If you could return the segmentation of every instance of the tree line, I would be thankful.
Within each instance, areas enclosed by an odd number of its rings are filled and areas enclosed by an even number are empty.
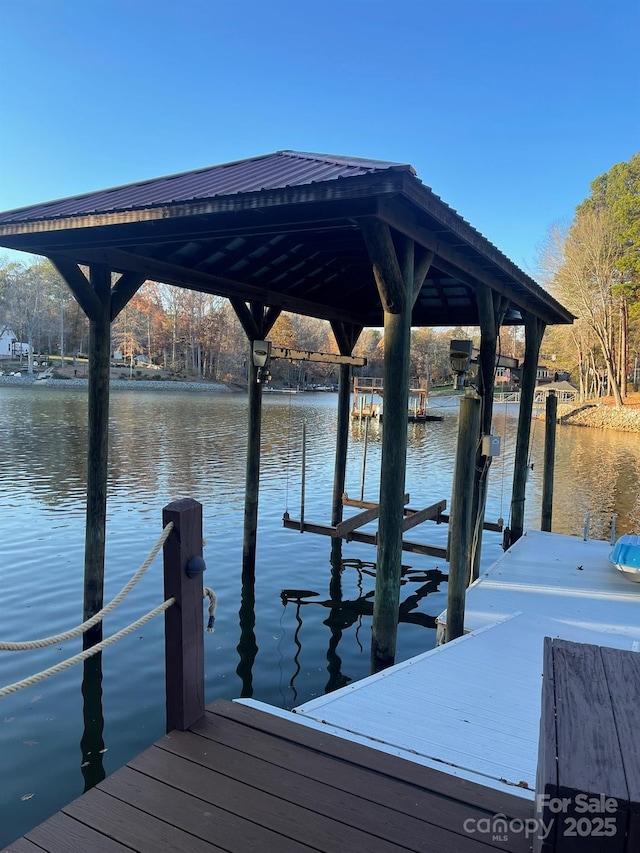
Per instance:
[[[134,369],[144,363],[157,365],[175,376],[242,385],[246,382],[249,353],[248,341],[231,305],[227,299],[147,280],[112,324],[112,351],[114,363]],[[0,332],[8,328],[35,353],[49,359],[72,359],[87,353],[89,323],[63,280],[49,261],[42,258],[30,258],[24,262],[0,261]],[[451,338],[466,338],[478,331],[458,328],[454,330],[417,329],[412,332],[411,380],[441,384],[450,383],[449,344]],[[338,353],[329,322],[314,318],[283,312],[268,337],[274,345],[290,349]],[[282,361],[272,361],[270,369],[274,382],[284,385],[334,385],[337,381],[336,365],[304,362],[292,365]],[[380,329],[364,329],[353,353],[367,358],[367,367],[361,372],[370,376],[381,376],[383,363],[383,335]]]
[[[555,352],[557,364],[568,371],[579,387],[583,397],[611,394],[618,406],[623,405],[631,376],[637,390],[640,349],[640,152],[627,161],[617,164],[591,182],[589,196],[577,206],[574,218],[569,224],[553,224],[540,247],[539,256],[540,276],[546,286],[577,318],[572,326],[549,328],[546,338],[546,350]]]

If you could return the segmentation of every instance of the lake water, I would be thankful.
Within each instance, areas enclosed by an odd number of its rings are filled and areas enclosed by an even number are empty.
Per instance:
[[[368,674],[374,549],[358,543],[344,544],[340,582],[331,584],[330,539],[282,529],[282,512],[299,518],[302,423],[307,427],[306,521],[329,524],[333,476],[336,394],[265,395],[255,608],[241,605],[241,563],[247,404],[244,395],[113,391],[111,409],[111,440],[105,596],[109,602],[138,568],[161,533],[161,508],[175,498],[192,497],[203,503],[207,584],[219,595],[215,632],[205,635],[206,701],[243,695],[288,708]],[[101,695],[99,673],[87,667],[78,666],[0,701],[0,849],[164,734],[164,674],[163,619],[159,617],[103,653]],[[0,491],[3,545],[0,560],[0,638],[13,640],[49,636],[81,622],[86,461],[86,392],[41,388],[0,388]],[[592,513],[592,535],[607,539],[611,514],[618,514],[618,533],[640,530],[640,436],[564,427],[558,429],[554,516],[554,531],[582,535],[586,512]],[[457,400],[439,399],[431,405],[443,409],[444,421],[409,425],[407,487],[413,508],[450,498],[457,428]],[[446,606],[446,585],[433,570],[448,568],[438,560],[405,553],[404,616],[398,634],[398,661],[434,646],[433,620]],[[496,405],[493,431],[501,435],[503,452],[491,467],[486,518],[508,520],[517,413],[514,405]],[[105,637],[134,620],[162,601],[162,564],[159,556],[141,583],[105,623]],[[81,650],[80,640],[47,649],[20,653],[0,652],[0,687],[39,671]],[[539,528],[544,424],[534,421],[531,456],[534,465],[528,485],[526,526]],[[354,422],[351,427],[346,491],[359,497],[364,427]],[[381,425],[372,421],[369,434],[365,499],[377,499]],[[427,523],[410,531],[412,540],[445,546],[447,526]],[[484,532],[483,567],[502,554],[500,534]]]

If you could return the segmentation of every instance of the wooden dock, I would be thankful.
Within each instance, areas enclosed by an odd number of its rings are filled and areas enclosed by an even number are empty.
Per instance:
[[[530,844],[520,832],[500,840],[474,833],[475,821],[501,814],[518,821],[533,818],[532,803],[309,727],[241,704],[219,701],[209,706],[203,719],[184,732],[174,731],[108,778],[5,849],[4,853],[106,853],[182,851],[209,853],[217,851],[293,853],[299,851],[382,853],[386,851],[437,851],[441,853],[474,853],[530,850]],[[425,706],[425,726],[429,725],[429,711]]]

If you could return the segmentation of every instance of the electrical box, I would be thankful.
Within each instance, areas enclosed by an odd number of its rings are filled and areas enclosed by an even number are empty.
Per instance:
[[[501,440],[500,436],[488,435],[484,435],[482,438],[482,456],[495,457],[500,455],[500,450]]]

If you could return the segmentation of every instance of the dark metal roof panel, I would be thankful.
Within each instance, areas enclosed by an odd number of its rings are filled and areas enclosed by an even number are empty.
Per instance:
[[[272,154],[90,193],[6,212],[0,215],[0,225],[26,221],[35,221],[153,207],[237,194],[279,189],[391,170],[413,171],[412,166],[382,161],[289,151],[280,151]]]

